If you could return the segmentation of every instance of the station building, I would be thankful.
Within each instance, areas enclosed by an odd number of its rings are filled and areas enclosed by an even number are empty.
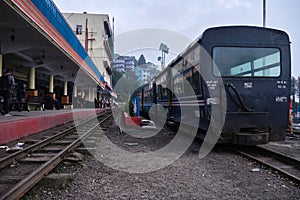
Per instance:
[[[81,14],[79,13],[62,13],[67,22],[70,26],[76,36],[84,47],[89,56],[90,56],[107,83],[111,84],[111,80],[112,74],[111,67],[113,59],[114,51],[113,31],[111,25],[109,17],[107,14],[89,14],[85,12]]]
[[[141,84],[146,84],[160,73],[159,67],[160,69],[160,67],[150,62],[143,64],[136,67],[135,72],[136,75]]]
[[[135,69],[135,65],[136,61],[135,56],[123,56],[116,54],[115,53],[115,58],[113,64],[112,63],[112,68],[113,68],[119,72],[127,72]]]
[[[99,92],[104,91],[109,95],[112,90],[110,86],[111,80],[111,70],[110,66],[113,58],[113,37],[108,15],[70,14],[62,15],[53,2],[49,0],[22,0],[16,1],[10,0],[0,1],[0,77],[5,69],[13,69],[17,87],[24,87],[25,91],[25,100],[29,96],[41,96],[49,94],[60,101],[60,103],[66,107],[71,106],[75,103],[74,99],[79,100],[86,105],[93,105],[94,99],[99,96]]]

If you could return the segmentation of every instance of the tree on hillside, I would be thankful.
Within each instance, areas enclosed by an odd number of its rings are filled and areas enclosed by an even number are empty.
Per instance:
[[[117,77],[113,78],[113,84],[114,88],[118,95],[118,99],[116,99],[120,102],[127,102],[130,97],[135,91],[132,91],[138,88],[140,84],[138,80],[138,78],[132,70],[125,73],[119,72],[116,74],[121,75],[117,80]]]
[[[112,79],[112,87],[114,88],[120,78],[122,77],[123,73],[118,71],[117,70],[113,68],[112,71],[113,74]]]
[[[146,60],[143,54],[142,53],[138,60],[138,66],[145,64],[146,64]]]

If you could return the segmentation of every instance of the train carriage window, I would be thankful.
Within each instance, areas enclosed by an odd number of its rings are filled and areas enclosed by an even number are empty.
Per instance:
[[[201,87],[200,72],[200,68],[199,64],[193,67],[192,83],[191,86],[192,84],[192,88],[193,88],[196,95],[201,95]]]
[[[173,68],[172,72],[173,92],[175,96],[175,98],[182,97],[184,96],[184,86],[183,82],[182,65],[182,61],[180,62],[178,62]]]
[[[184,85],[185,86],[184,91],[185,92],[184,96],[187,96],[194,95],[193,86],[193,67],[189,68],[183,72],[184,78],[185,78]]]
[[[152,95],[153,89],[153,85],[154,84],[150,83],[146,85],[145,86],[143,90],[143,109],[144,111],[148,111],[153,102],[153,93]]]
[[[183,87],[183,77],[181,73],[179,73],[173,77],[174,93],[178,99],[179,96],[180,97],[184,96],[183,95],[184,90]]]
[[[184,90],[184,96],[202,95],[201,94],[201,89],[200,70],[200,47],[196,47],[188,54],[184,57],[184,61],[185,60],[183,68],[184,68],[183,74],[185,79]]]
[[[276,77],[280,76],[281,71],[280,56],[280,50],[276,48],[263,48],[241,47],[215,47],[213,50],[213,59],[215,63],[219,70],[219,72],[214,69],[213,71],[215,76],[230,77]]]
[[[156,82],[157,90],[156,88],[157,94],[157,100],[167,100],[168,98],[168,85],[167,80],[168,82],[168,76],[166,71],[165,73],[161,75],[161,76],[157,78]]]
[[[147,103],[151,100],[149,98],[151,93],[149,93],[150,89],[148,84],[146,87],[145,85],[144,92],[144,102]]]

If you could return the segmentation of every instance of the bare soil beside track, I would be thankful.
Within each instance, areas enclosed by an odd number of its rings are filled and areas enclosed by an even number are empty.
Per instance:
[[[129,173],[111,169],[100,162],[92,156],[87,157],[78,165],[62,164],[56,171],[66,172],[75,175],[74,181],[70,185],[63,188],[57,188],[44,186],[40,185],[39,189],[30,192],[24,199],[87,199],[252,199],[300,199],[300,187],[289,180],[244,158],[221,146],[216,147],[209,155],[202,159],[198,159],[198,152],[201,145],[196,141],[191,146],[180,158],[169,166],[157,171],[141,174]],[[160,133],[150,139],[140,139],[132,137],[126,134],[121,135],[115,125],[113,125],[107,129],[107,136],[117,145],[128,151],[139,152],[151,151],[156,150],[167,144],[174,136],[173,132],[165,129]],[[252,170],[257,168],[260,170],[253,172]]]

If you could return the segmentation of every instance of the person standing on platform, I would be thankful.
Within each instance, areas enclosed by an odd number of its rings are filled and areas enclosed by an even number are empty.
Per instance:
[[[14,93],[16,88],[15,85],[15,80],[13,74],[13,72],[10,68],[7,72],[8,79],[9,83],[8,92],[9,95],[8,100],[8,111],[11,107],[12,99],[13,92]]]
[[[105,100],[103,96],[101,99],[101,108],[105,108]]]
[[[25,89],[24,84],[20,83],[16,85],[16,97],[17,103],[16,108],[18,111],[22,111],[24,109],[25,99]]]
[[[11,102],[12,92],[15,88],[15,81],[12,72],[13,71],[9,69],[5,74],[5,72],[4,70],[4,74],[1,78],[0,83],[0,87],[1,97],[2,95],[4,100],[3,105],[3,109],[5,116],[12,116],[9,114],[9,110]]]

